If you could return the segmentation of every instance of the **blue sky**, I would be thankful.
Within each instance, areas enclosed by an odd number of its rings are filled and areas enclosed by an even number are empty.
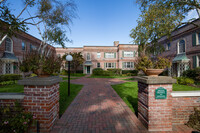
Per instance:
[[[74,19],[72,24],[70,25],[71,31],[67,33],[68,38],[73,40],[73,43],[66,43],[66,47],[81,47],[85,45],[90,46],[112,46],[114,41],[118,41],[122,44],[128,44],[133,43],[131,38],[129,36],[131,29],[137,26],[136,20],[138,19],[140,12],[139,7],[134,0],[74,0],[77,6],[77,12],[78,18]],[[21,0],[9,0],[11,8],[15,9],[14,12],[18,15],[20,10],[23,6]],[[28,33],[40,39],[41,38],[36,27],[31,26]],[[186,19],[193,17],[197,17],[196,11],[191,11]],[[36,8],[29,11],[32,13],[36,12]],[[26,11],[22,16],[27,16]]]

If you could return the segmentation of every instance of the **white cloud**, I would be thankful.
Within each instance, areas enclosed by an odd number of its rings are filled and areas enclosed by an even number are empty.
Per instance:
[[[193,18],[198,18],[198,15],[196,9],[192,10],[191,10],[186,17],[185,20],[187,20],[187,21]]]

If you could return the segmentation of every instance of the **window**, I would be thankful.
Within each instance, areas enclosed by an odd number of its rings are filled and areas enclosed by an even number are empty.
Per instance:
[[[200,55],[195,56],[191,57],[193,58],[193,68],[200,67]]]
[[[101,53],[99,51],[97,54],[97,58],[101,58]]]
[[[117,63],[105,63],[105,68],[115,68],[116,64]]]
[[[34,45],[30,44],[30,51],[34,50],[33,49],[33,46]]]
[[[100,63],[97,63],[97,68],[100,68]]]
[[[87,59],[86,57],[87,61],[90,61],[91,60],[90,53],[87,53]]]
[[[185,41],[183,40],[181,40],[178,45],[178,54],[184,53],[185,51]]]
[[[167,44],[166,45],[166,50],[170,50],[171,44],[169,43]]]
[[[22,42],[22,50],[25,50],[26,49],[25,44],[26,43]]]
[[[123,57],[135,57],[133,55],[133,51],[124,51],[123,53]]]
[[[5,74],[11,74],[12,72],[12,67],[11,63],[5,63]]]
[[[133,68],[133,64],[134,66],[133,62],[123,62],[123,68]]]
[[[12,52],[12,44],[11,39],[7,38],[5,40],[5,51],[8,52]]]
[[[116,58],[116,53],[105,53],[105,58]]]

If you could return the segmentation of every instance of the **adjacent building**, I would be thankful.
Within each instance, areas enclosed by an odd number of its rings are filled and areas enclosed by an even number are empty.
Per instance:
[[[95,68],[101,68],[105,70],[107,69],[114,68],[119,68],[123,70],[134,70],[134,63],[138,54],[138,45],[128,44],[119,44],[119,41],[115,41],[114,44],[114,46],[84,46],[80,48],[56,48],[56,53],[58,56],[62,56],[65,54],[76,52],[81,52],[85,60],[85,61],[82,67],[83,67],[83,73],[88,74],[92,74],[92,70]]]
[[[170,58],[172,62],[172,66],[170,70],[169,68],[169,74],[172,76],[180,77],[183,72],[184,71],[190,68],[193,68],[200,67],[200,20],[198,19],[189,24],[187,24],[172,32],[170,40],[165,36],[158,40],[161,45],[162,43],[165,48],[165,50],[162,54],[158,54],[164,57]]]
[[[19,63],[28,52],[30,52],[35,49],[38,49],[42,41],[24,32],[19,32],[21,33],[16,33],[16,35],[11,37],[7,37],[2,43],[0,46],[0,74],[20,74],[19,65]],[[53,50],[55,53],[55,48],[49,45],[46,47],[49,48]]]

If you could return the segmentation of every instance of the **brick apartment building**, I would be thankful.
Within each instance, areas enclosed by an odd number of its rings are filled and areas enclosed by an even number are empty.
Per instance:
[[[193,24],[187,24],[172,32],[170,41],[166,36],[165,36],[160,39],[159,38],[159,43],[163,44],[164,48],[165,46],[165,50],[161,55],[160,53],[161,56],[170,58],[172,62],[172,66],[170,70],[169,68],[169,74],[170,74],[177,77],[181,76],[182,72],[187,69],[192,68],[200,67],[200,20],[196,19],[198,20],[193,21]]]
[[[64,48],[66,49],[60,48],[56,48],[56,54],[60,56],[63,56],[64,54],[76,52],[81,52],[85,60],[85,61],[83,64],[83,73],[88,74],[92,74],[92,70],[95,68],[101,68],[105,70],[111,68],[119,68],[123,70],[134,70],[134,63],[138,54],[138,45],[128,44],[119,44],[119,41],[115,41],[114,44],[114,46],[84,46],[80,48]]]
[[[11,37],[7,37],[0,46],[0,74],[20,74],[19,65],[19,61],[22,60],[24,55],[33,50],[39,48],[41,42],[42,41],[34,37],[29,34],[22,32],[19,33],[16,33],[16,35]],[[47,47],[52,49],[55,53],[55,48],[49,45]]]

